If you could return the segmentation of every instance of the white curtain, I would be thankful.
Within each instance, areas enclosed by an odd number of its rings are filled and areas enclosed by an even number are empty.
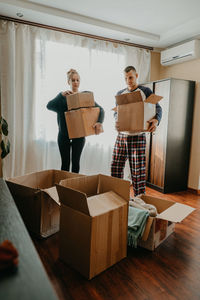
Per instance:
[[[66,77],[66,72],[71,68],[77,69],[81,77],[81,84],[80,89],[93,91],[95,99],[105,110],[104,133],[98,136],[91,136],[86,138],[87,141],[81,157],[81,166],[80,173],[87,174],[101,173],[110,175],[110,163],[116,134],[112,109],[115,105],[115,96],[117,91],[125,87],[123,75],[123,69],[128,65],[134,65],[139,73],[139,82],[149,81],[150,67],[150,52],[146,50],[78,36],[11,22],[0,20],[0,47],[1,54],[0,58],[1,94],[1,108],[2,116],[7,120],[9,127],[9,137],[11,144],[11,152],[3,161],[3,171],[4,177],[12,177],[35,171],[53,168],[60,169],[61,162],[57,142],[57,129],[56,114],[46,109],[47,102],[52,99],[60,92],[68,89]]]

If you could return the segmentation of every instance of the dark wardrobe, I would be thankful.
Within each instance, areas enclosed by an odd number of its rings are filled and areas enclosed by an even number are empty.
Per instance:
[[[151,187],[164,193],[168,193],[186,190],[187,188],[188,174],[191,142],[193,116],[195,81],[176,79],[171,78],[143,84],[145,86],[150,87],[153,92],[158,95],[163,96],[163,99],[158,103],[161,105],[163,112],[162,119],[154,134],[146,134],[147,138],[146,156],[147,160],[147,169],[146,176],[147,186]]]

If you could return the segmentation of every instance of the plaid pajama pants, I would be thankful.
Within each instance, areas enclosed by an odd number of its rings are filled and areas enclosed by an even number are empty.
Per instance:
[[[146,183],[146,158],[145,154],[146,142],[146,138],[145,134],[138,135],[134,136],[130,136],[124,135],[119,133],[116,140],[113,152],[111,167],[111,176],[117,177],[122,179],[124,175],[124,169],[127,158],[129,161],[134,194],[136,196],[142,193],[145,193]]]

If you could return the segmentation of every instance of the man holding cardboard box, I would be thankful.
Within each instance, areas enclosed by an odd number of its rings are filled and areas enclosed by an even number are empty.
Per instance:
[[[67,74],[68,83],[72,89],[58,94],[53,100],[49,101],[47,105],[47,109],[51,110],[57,113],[57,120],[59,129],[58,136],[58,144],[60,152],[61,158],[61,170],[69,171],[70,165],[70,161],[72,161],[72,172],[79,173],[80,165],[80,159],[83,148],[85,144],[85,137],[86,136],[82,135],[77,138],[70,138],[69,129],[66,123],[65,116],[65,112],[69,111],[68,107],[67,98],[70,95],[78,93],[79,89],[80,81],[80,77],[77,71],[71,68]],[[96,118],[96,122],[93,123],[93,129],[95,134],[99,134],[102,130],[102,123],[104,119],[104,109],[95,102],[94,103],[95,109],[99,108],[98,115]],[[72,148],[72,157],[70,158],[71,155],[70,152]],[[83,125],[78,124],[80,128]]]
[[[157,103],[162,97],[153,95],[151,89],[137,84],[138,74],[133,66],[129,66],[125,68],[124,72],[127,88],[119,91],[116,96],[117,104],[117,112],[115,112],[116,122],[116,128],[119,133],[116,140],[113,152],[111,167],[111,175],[119,178],[123,178],[124,169],[126,160],[129,160],[133,188],[135,196],[145,193],[146,183],[145,176],[146,178],[146,159],[145,155],[146,141],[145,131],[154,132],[160,122],[162,115],[162,107]],[[144,120],[144,116],[140,114],[144,112],[145,108],[140,106],[148,99],[151,94],[153,97],[153,101],[148,101],[152,104],[153,102],[156,109],[152,115],[150,114],[147,122],[143,126]],[[138,127],[138,122],[141,125]]]

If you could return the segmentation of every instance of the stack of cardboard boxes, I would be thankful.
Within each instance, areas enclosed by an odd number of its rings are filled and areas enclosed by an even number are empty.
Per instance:
[[[83,137],[96,134],[95,133],[95,128],[92,126],[97,122],[99,115],[100,111],[99,107],[93,107],[95,106],[94,97],[92,92],[81,92],[83,93],[78,93],[70,95],[67,96],[67,100],[68,110],[65,114],[66,121],[68,130],[69,138],[76,138]]]

